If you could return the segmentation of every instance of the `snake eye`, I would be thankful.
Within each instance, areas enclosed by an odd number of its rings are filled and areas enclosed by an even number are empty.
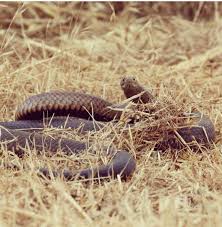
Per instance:
[[[120,82],[121,87],[125,86],[125,77],[123,77]]]

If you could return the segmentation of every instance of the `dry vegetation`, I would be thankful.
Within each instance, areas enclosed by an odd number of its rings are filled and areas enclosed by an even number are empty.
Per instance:
[[[135,174],[126,183],[119,180],[86,183],[78,181],[64,182],[61,178],[50,181],[41,179],[36,175],[35,168],[43,165],[55,168],[75,168],[99,161],[97,157],[82,158],[56,156],[52,158],[36,156],[34,151],[22,160],[20,160],[2,148],[1,157],[0,226],[24,225],[29,226],[196,226],[221,226],[222,216],[222,177],[221,132],[222,109],[221,105],[222,67],[222,21],[220,15],[221,4],[211,3],[118,3],[36,3],[12,4],[0,3],[0,10],[0,78],[1,106],[0,117],[2,121],[13,120],[16,106],[29,95],[51,90],[79,90],[102,97],[116,104],[124,99],[119,83],[122,75],[135,75],[141,83],[152,89],[159,98],[168,97],[175,107],[188,111],[193,107],[209,115],[215,124],[217,132],[217,140],[211,149],[196,153],[185,148],[177,153],[170,151],[158,156],[153,150],[155,141],[144,141],[140,134],[128,132],[122,133],[121,128],[108,127],[104,131],[93,134],[81,135],[77,132],[66,131],[61,134],[77,140],[91,140],[100,145],[102,141],[113,141],[117,147],[127,149],[137,158],[137,168]],[[4,163],[14,163],[20,166],[18,170],[2,168]],[[58,133],[50,129],[49,133]]]

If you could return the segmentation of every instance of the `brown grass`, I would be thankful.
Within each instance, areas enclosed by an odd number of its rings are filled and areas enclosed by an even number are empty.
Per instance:
[[[111,140],[119,148],[128,149],[137,159],[137,168],[135,174],[125,183],[119,179],[97,183],[93,182],[87,183],[78,181],[65,182],[61,179],[46,181],[36,176],[35,168],[39,166],[48,166],[52,168],[76,168],[80,166],[88,166],[92,163],[102,162],[97,156],[76,158],[56,156],[51,158],[36,156],[34,151],[26,150],[30,154],[22,160],[2,148],[0,187],[0,225],[5,226],[21,225],[32,226],[180,226],[221,226],[222,178],[221,134],[222,110],[221,100],[222,72],[221,62],[222,58],[222,28],[220,14],[221,3],[155,3],[126,3],[122,4],[100,3],[71,3],[0,3],[0,63],[1,121],[13,120],[16,106],[30,95],[51,90],[79,90],[102,97],[114,103],[120,102],[125,99],[119,86],[119,81],[122,75],[135,75],[139,81],[149,87],[162,101],[166,97],[179,109],[190,111],[193,107],[209,115],[217,129],[217,140],[212,149],[197,154],[186,148],[176,154],[169,151],[162,155],[153,152],[155,141],[145,141],[134,131],[123,132],[120,124],[116,129],[112,125],[99,133],[83,135],[70,131],[61,131],[62,135],[79,140],[93,140],[99,147],[103,142],[109,144]],[[19,170],[3,169],[4,163],[13,163],[20,166]],[[57,134],[58,130],[49,130],[52,135]],[[103,162],[107,161],[104,157]]]

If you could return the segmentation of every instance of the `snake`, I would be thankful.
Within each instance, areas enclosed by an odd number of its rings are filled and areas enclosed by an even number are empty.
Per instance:
[[[117,121],[121,118],[122,111],[118,109],[112,108],[114,104],[102,98],[88,94],[79,92],[57,91],[52,91],[34,95],[29,97],[17,107],[15,115],[15,121],[0,122],[0,141],[7,149],[13,152],[20,157],[25,156],[25,148],[27,148],[27,143],[30,149],[35,149],[38,153],[47,152],[51,154],[55,154],[60,150],[66,155],[79,155],[88,149],[91,145],[90,143],[77,141],[65,138],[54,138],[38,132],[48,126],[57,128],[61,127],[75,129],[81,127],[81,131],[97,131],[101,129],[106,122]],[[104,147],[104,154],[108,156],[112,156],[111,161],[107,164],[99,165],[95,167],[77,170],[65,170],[61,172],[54,170],[50,171],[46,168],[40,168],[39,171],[43,176],[50,177],[52,173],[55,176],[62,176],[65,180],[82,179],[115,178],[119,175],[121,179],[125,179],[132,175],[136,168],[136,158],[127,150],[119,150],[112,147]],[[184,127],[177,130],[177,133],[182,137],[185,142],[189,143],[193,141],[207,145],[212,143],[215,139],[215,131],[213,123],[208,116],[198,113],[192,113],[196,118],[194,127]],[[139,83],[135,77],[129,76],[125,76],[120,80],[120,85],[126,98],[131,98],[131,102],[144,104],[156,101],[155,97],[145,88]],[[165,142],[170,143],[167,139]]]

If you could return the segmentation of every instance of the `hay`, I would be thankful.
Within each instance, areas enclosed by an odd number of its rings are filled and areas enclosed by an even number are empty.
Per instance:
[[[120,103],[125,99],[118,83],[123,75],[135,75],[140,82],[150,88],[158,98],[159,102],[148,107],[156,110],[151,114],[143,113],[141,108],[125,114],[135,114],[142,119],[136,128],[124,129],[125,118],[116,125],[111,124],[98,133],[82,135],[75,131],[53,130],[49,129],[44,132],[54,136],[58,134],[68,138],[86,141],[94,141],[100,154],[102,144],[109,145],[114,143],[117,148],[128,149],[137,159],[137,171],[126,183],[119,179],[97,183],[93,182],[88,183],[76,181],[67,183],[60,179],[45,181],[36,175],[35,168],[41,166],[52,168],[78,168],[108,162],[108,158],[98,155],[84,155],[80,157],[67,157],[60,155],[51,157],[35,155],[35,151],[27,150],[27,155],[22,161],[2,147],[1,152],[2,159],[1,163],[2,169],[0,189],[1,193],[0,225],[62,226],[66,225],[91,226],[185,226],[221,226],[221,200],[222,168],[221,145],[221,78],[222,73],[221,60],[222,47],[221,38],[222,33],[221,18],[221,3],[80,3],[76,2],[60,3],[27,2],[25,3],[0,3],[0,38],[1,42],[0,55],[0,74],[1,112],[0,116],[2,121],[14,119],[16,105],[30,95],[51,90],[77,90],[100,96],[114,103]],[[179,127],[184,124],[181,112],[197,110],[210,116],[216,126],[217,132],[217,142],[211,149],[196,153],[186,147],[177,154],[170,151],[162,155],[153,151],[156,140],[173,127]],[[6,163],[17,165],[18,169],[4,169]]]

